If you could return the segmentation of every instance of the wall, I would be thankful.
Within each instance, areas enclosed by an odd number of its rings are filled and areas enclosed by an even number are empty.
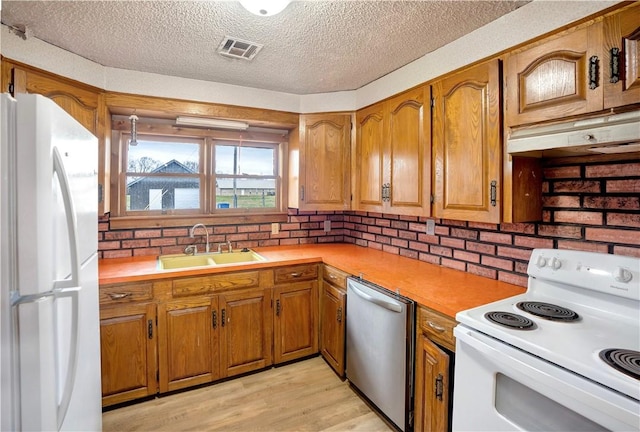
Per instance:
[[[210,227],[210,241],[215,244],[232,241],[235,247],[250,247],[333,242],[347,242],[444,266],[519,285],[526,286],[526,268],[532,248],[554,248],[583,250],[640,257],[640,159],[620,162],[579,162],[575,159],[567,159],[544,169],[543,193],[543,221],[538,223],[492,224],[436,219],[435,235],[426,235],[425,218],[353,211],[341,212],[306,212],[290,209],[287,223],[282,223],[280,234],[272,235],[270,224],[236,225]],[[100,222],[99,239],[99,256],[105,258],[181,253],[186,245],[195,241],[188,237],[188,228],[159,228],[135,230],[109,230],[107,217]],[[332,232],[325,233],[322,227],[325,219],[332,220]],[[204,238],[197,238],[196,242],[203,244]]]

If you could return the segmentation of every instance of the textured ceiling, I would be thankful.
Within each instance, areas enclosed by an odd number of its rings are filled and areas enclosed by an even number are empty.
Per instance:
[[[11,26],[27,26],[28,34],[105,66],[258,88],[296,94],[308,94],[357,89],[466,34],[522,6],[526,1],[294,1],[280,14],[269,17],[254,16],[235,1],[18,1],[2,0],[2,23]],[[216,51],[225,34],[265,45],[252,62],[219,56]]]

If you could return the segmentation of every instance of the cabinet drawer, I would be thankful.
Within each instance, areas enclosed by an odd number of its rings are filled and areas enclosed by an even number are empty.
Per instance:
[[[330,266],[324,265],[323,268],[323,278],[328,282],[342,289],[346,290],[346,279],[349,275],[335,268]]]
[[[144,283],[112,285],[99,288],[99,300],[101,305],[151,300],[153,296],[153,284],[150,282],[142,282]]]
[[[276,284],[281,283],[295,282],[296,281],[314,279],[318,277],[318,267],[315,263],[311,265],[302,265],[279,268],[274,270],[274,280]]]
[[[250,288],[259,286],[259,271],[253,271],[249,272],[232,273],[209,276],[179,279],[172,282],[172,295],[177,296],[196,295],[241,288]]]
[[[421,330],[429,336],[433,340],[440,343],[447,348],[455,351],[455,341],[453,333],[453,329],[456,325],[456,321],[453,319],[426,308],[420,307],[419,310],[419,325]]]

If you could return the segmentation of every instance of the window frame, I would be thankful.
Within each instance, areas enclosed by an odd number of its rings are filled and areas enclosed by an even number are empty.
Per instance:
[[[111,188],[112,210],[110,217],[110,228],[115,229],[150,227],[163,227],[186,226],[199,222],[213,224],[285,222],[287,217],[286,203],[288,194],[287,189],[286,175],[288,168],[288,133],[281,131],[274,133],[255,131],[238,132],[234,131],[190,129],[152,122],[138,122],[138,140],[145,140],[183,142],[202,142],[200,158],[200,209],[164,210],[126,210],[126,189],[128,140],[130,136],[129,124],[121,122],[112,129],[112,167],[118,167],[111,175]],[[266,147],[274,149],[275,186],[276,190],[276,206],[267,208],[231,208],[217,209],[215,201],[215,142],[227,142],[232,145],[239,142],[246,147]],[[238,178],[249,178],[255,176],[241,175]]]

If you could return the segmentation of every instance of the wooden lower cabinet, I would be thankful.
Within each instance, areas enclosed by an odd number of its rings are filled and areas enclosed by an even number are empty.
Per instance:
[[[274,289],[274,363],[281,363],[311,355],[318,352],[318,284],[316,280],[312,280],[278,287]]]
[[[157,371],[157,349],[156,304],[127,304],[101,308],[100,315],[101,365],[102,375],[102,390],[103,406],[113,405],[122,402],[155,394],[158,390]]]
[[[252,289],[226,293],[219,295],[220,326],[220,377],[228,377],[263,368],[272,364],[272,348],[273,326],[271,299],[272,291],[269,287],[265,289]]]
[[[160,385],[160,392],[166,392],[213,381],[219,378],[220,374],[219,362],[218,323],[218,297],[196,299],[189,299],[159,304],[159,334],[161,335],[159,343],[160,365],[159,371]]]
[[[334,370],[338,376],[344,377],[345,371],[346,305],[346,274],[338,270],[328,266],[324,266],[324,274],[320,299],[320,351],[324,359]]]
[[[453,319],[424,307],[418,307],[416,351],[414,410],[414,431],[419,432],[445,432],[451,430],[451,420],[450,416],[452,407],[453,373],[455,342],[453,334],[453,329],[456,323]]]

